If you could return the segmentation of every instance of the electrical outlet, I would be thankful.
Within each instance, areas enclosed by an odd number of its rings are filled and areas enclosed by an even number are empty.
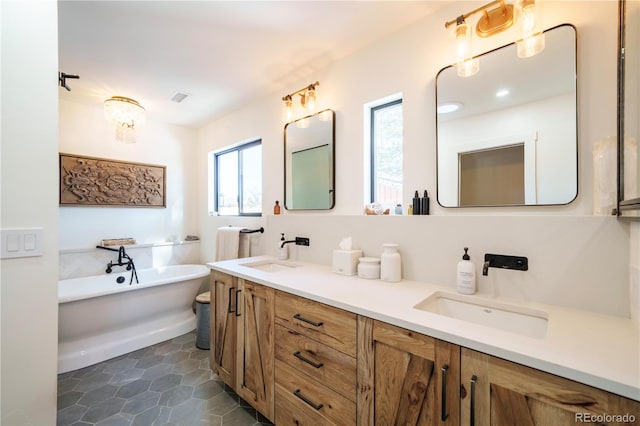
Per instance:
[[[303,237],[296,237],[295,242],[296,245],[307,246],[311,245],[310,244],[310,242],[309,238]]]

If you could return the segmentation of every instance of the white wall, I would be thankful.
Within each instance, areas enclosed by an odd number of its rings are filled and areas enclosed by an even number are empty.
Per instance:
[[[0,5],[1,25],[1,59],[2,65],[1,88],[1,228],[43,227],[44,255],[39,257],[0,260],[1,279],[0,292],[1,308],[0,423],[6,425],[52,425],[56,422],[57,318],[57,252],[58,248],[57,165],[58,136],[57,87],[57,15],[56,2],[1,1]]]
[[[456,250],[442,252],[437,249],[467,244],[478,257],[491,247],[505,254],[521,254],[546,263],[536,268],[548,268],[545,273],[566,278],[567,284],[560,289],[541,281],[541,275],[528,274],[522,293],[530,300],[554,301],[576,307],[570,300],[572,294],[581,294],[577,307],[628,316],[628,275],[629,241],[627,225],[617,223],[615,218],[582,218],[592,214],[592,143],[616,132],[616,73],[617,1],[576,2],[549,1],[544,4],[544,26],[548,28],[564,23],[574,24],[577,29],[578,53],[579,187],[577,200],[567,206],[444,209],[435,203],[436,166],[435,99],[435,76],[440,69],[454,62],[454,41],[443,27],[444,22],[485,3],[481,2],[453,2],[449,7],[365,48],[294,84],[291,89],[319,80],[318,107],[336,110],[336,208],[328,212],[283,212],[281,217],[264,220],[268,232],[259,238],[257,250],[274,255],[279,232],[310,237],[312,246],[300,252],[317,263],[330,263],[330,252],[337,244],[337,235],[353,234],[369,242],[365,249],[374,250],[378,243],[369,237],[380,233],[386,236],[398,229],[399,245],[419,251],[417,244],[436,246],[425,253],[436,258],[422,263],[418,253],[411,252],[408,273],[411,278],[444,281]],[[364,128],[363,105],[395,93],[403,93],[405,206],[415,190],[428,189],[432,195],[431,214],[452,216],[443,222],[431,217],[388,218],[386,223],[349,215],[362,215],[364,194]],[[261,137],[263,142],[263,213],[271,216],[273,203],[283,196],[282,93],[275,93],[200,129],[198,135],[199,221],[203,238],[202,255],[206,262],[215,258],[214,242],[217,226],[261,222],[253,218],[207,217],[207,152],[253,137]],[[489,39],[475,40],[474,51],[481,53],[511,42],[517,37],[515,28]],[[535,233],[517,233],[530,228],[559,230],[565,227],[573,240],[550,234],[543,244],[528,244]],[[606,273],[590,274],[577,273],[598,258],[609,260],[598,266]],[[511,234],[500,230],[497,216],[506,217]],[[544,256],[548,246],[557,250],[559,258]],[[584,244],[584,249],[576,251],[575,244]],[[430,273],[425,265],[438,269]],[[415,236],[407,230],[415,226]],[[429,233],[436,223],[441,227]],[[587,256],[579,256],[585,250],[591,253]],[[610,232],[611,236],[603,240],[602,236]],[[474,227],[466,225],[471,219]]]
[[[166,165],[166,208],[59,207],[60,254],[59,259],[59,279],[100,274],[104,272],[104,266],[112,257],[110,253],[95,249],[102,239],[131,237],[146,247],[133,248],[129,250],[136,262],[137,268],[142,268],[181,263],[196,263],[200,260],[199,244],[164,244],[154,247],[157,243],[181,241],[188,234],[198,234],[196,214],[196,172],[192,165],[195,161],[196,145],[196,130],[155,121],[151,115],[145,124],[137,129],[137,144],[127,144],[116,141],[114,126],[105,120],[101,100],[96,100],[95,105],[87,105],[60,99],[59,152],[126,161]]]
[[[95,106],[60,100],[59,152],[126,161],[166,165],[166,208],[116,208],[94,207],[60,207],[59,218],[60,246],[62,250],[94,247],[102,239],[132,237],[139,243],[153,243],[182,239],[188,234],[198,234],[196,211],[196,172],[193,166],[196,152],[196,130],[155,121],[148,112],[147,123],[137,129],[137,143],[131,144],[116,142],[114,126],[105,120],[101,100],[97,100]]]

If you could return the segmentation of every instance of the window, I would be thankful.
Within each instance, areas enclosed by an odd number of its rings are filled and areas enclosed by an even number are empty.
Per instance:
[[[370,107],[370,135],[371,171],[370,180],[371,184],[370,201],[381,204],[386,207],[390,207],[402,203],[403,155],[403,122],[402,99],[395,100]]]
[[[228,149],[210,154],[210,174],[213,178],[213,195],[210,199],[210,211],[222,215],[261,216],[262,198],[262,153],[261,140],[257,140]]]

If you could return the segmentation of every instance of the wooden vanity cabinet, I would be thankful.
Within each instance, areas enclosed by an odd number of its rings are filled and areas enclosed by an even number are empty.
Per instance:
[[[573,425],[581,423],[604,425],[640,424],[640,403],[617,395],[541,371],[468,349],[461,348],[461,425],[516,425],[520,426]],[[635,416],[635,421],[619,422],[614,418],[595,423],[591,420],[586,420],[586,416],[606,415],[630,415]]]
[[[238,289],[238,278],[218,271],[213,271],[210,280],[210,288],[212,297],[210,311],[210,352],[209,357],[211,369],[229,386],[235,387],[236,361],[236,336],[237,324],[235,307],[237,302],[234,297]]]
[[[459,346],[408,330],[364,317],[358,317],[359,344],[358,349],[358,425],[459,425],[459,382],[460,350]]]
[[[211,289],[214,299],[211,317],[211,345],[210,362],[212,370],[241,397],[271,421],[274,417],[274,293],[274,289],[215,271],[211,281]]]
[[[215,271],[211,275],[211,338],[210,365],[219,377],[255,408],[279,426],[294,425],[388,425],[557,426],[581,423],[613,425],[640,424],[640,403],[602,390],[385,323]],[[610,416],[594,423],[593,416]],[[618,418],[627,414],[634,417]]]
[[[287,425],[356,425],[356,315],[312,300],[281,292],[276,292],[276,330],[275,347],[276,383],[275,422],[278,426]]]

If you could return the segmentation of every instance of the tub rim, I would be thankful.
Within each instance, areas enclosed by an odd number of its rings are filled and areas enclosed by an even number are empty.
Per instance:
[[[207,265],[193,263],[188,264],[169,265],[142,269],[137,272],[151,270],[155,270],[164,268],[179,267],[183,266],[198,267],[196,272],[157,280],[151,284],[132,284],[124,283],[117,287],[107,289],[95,292],[89,295],[85,294],[76,295],[60,296],[60,286],[62,282],[75,280],[88,279],[95,277],[111,276],[108,274],[94,275],[85,277],[81,277],[58,280],[58,305],[72,302],[131,291],[141,290],[147,288],[179,282],[207,277],[210,273],[210,269]],[[120,273],[111,275],[115,279]],[[126,270],[127,276],[130,272]]]

